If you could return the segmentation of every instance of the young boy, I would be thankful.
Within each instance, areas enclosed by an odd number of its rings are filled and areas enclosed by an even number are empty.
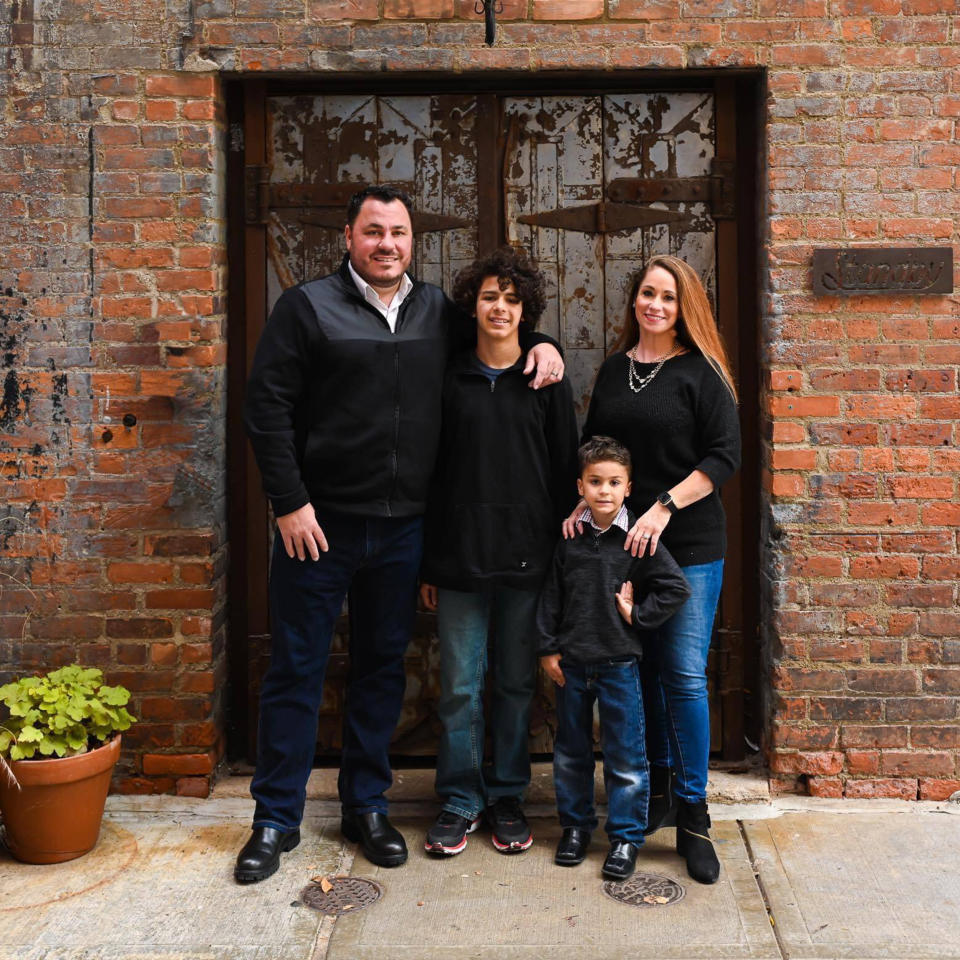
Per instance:
[[[686,600],[690,591],[678,565],[661,544],[655,554],[634,558],[624,547],[624,538],[635,520],[623,503],[630,490],[631,463],[629,451],[611,438],[596,436],[580,447],[578,491],[587,505],[580,518],[583,533],[559,542],[540,597],[537,616],[541,665],[557,686],[558,727],[554,747],[554,783],[563,834],[556,851],[555,863],[571,867],[584,861],[592,832],[597,825],[594,806],[593,701],[598,700],[608,812],[606,828],[611,847],[601,870],[606,877],[621,881],[633,874],[638,851],[644,840],[649,789],[639,668],[644,633],[664,623]]]

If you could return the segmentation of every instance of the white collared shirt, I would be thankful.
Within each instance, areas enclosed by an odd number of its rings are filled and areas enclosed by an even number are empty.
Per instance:
[[[357,273],[348,259],[348,268],[351,276],[357,288],[366,301],[375,307],[385,319],[391,331],[395,333],[399,310],[404,300],[412,289],[413,284],[408,275],[404,272],[397,292],[388,306],[381,299],[375,288],[368,283]]]
[[[621,506],[617,515],[612,522],[611,526],[618,526],[625,532],[629,532],[630,527],[628,510],[625,504]],[[595,530],[600,530],[594,520],[589,507],[585,507],[578,518],[578,522],[588,522]]]

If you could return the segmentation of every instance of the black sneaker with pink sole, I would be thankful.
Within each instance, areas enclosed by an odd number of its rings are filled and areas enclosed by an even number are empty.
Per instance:
[[[519,853],[529,849],[533,841],[531,830],[521,808],[519,797],[504,797],[497,800],[487,808],[487,818],[492,831],[492,843],[498,851],[505,854]]]
[[[451,856],[461,853],[467,846],[467,835],[477,829],[480,823],[479,817],[472,820],[448,811],[442,811],[435,822],[427,832],[425,843],[425,849],[428,853],[445,856]]]

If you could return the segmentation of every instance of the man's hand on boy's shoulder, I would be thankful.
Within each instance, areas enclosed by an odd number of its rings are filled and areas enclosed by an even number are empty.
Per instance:
[[[581,498],[574,509],[562,522],[562,540],[571,539],[583,533],[583,525],[582,516],[587,504]]]
[[[526,375],[536,373],[529,385],[534,390],[557,384],[562,380],[565,368],[562,356],[557,348],[551,343],[542,342],[535,345],[529,350],[523,372]]]
[[[565,684],[565,679],[560,665],[561,653],[555,653],[540,657],[541,667],[550,679],[554,681],[558,686],[563,687]]]

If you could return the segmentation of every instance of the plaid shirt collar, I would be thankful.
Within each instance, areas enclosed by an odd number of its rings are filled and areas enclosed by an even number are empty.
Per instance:
[[[625,532],[629,532],[630,527],[628,509],[624,503],[612,523],[612,526],[618,526]],[[588,507],[585,507],[578,518],[578,522],[587,522],[595,529],[599,531],[601,529],[594,521],[592,513]]]

